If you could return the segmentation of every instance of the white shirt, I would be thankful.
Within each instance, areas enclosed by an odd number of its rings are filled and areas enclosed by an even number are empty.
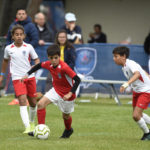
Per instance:
[[[139,64],[132,60],[127,59],[125,65],[122,69],[124,74],[128,80],[133,76],[134,72],[138,71],[140,74],[140,78],[135,81],[132,84],[131,82],[131,86],[135,92],[139,93],[141,92],[150,93],[150,79],[149,77]]]
[[[37,59],[38,57],[38,56],[35,51],[31,44],[28,44],[24,42],[23,43],[21,47],[17,47],[13,44],[15,43],[9,44],[11,45],[6,46],[4,53],[4,59],[10,59],[10,71],[12,78],[12,80],[17,80],[22,78],[31,68],[30,60],[31,58],[33,59]],[[31,74],[29,77],[29,78],[34,77],[34,74]]]

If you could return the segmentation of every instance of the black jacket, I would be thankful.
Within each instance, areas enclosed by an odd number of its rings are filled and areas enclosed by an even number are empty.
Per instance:
[[[52,33],[46,24],[44,26],[44,30],[42,31],[40,31],[37,25],[38,24],[35,24],[37,28],[39,35],[39,40],[44,40],[46,42],[53,42],[53,37]]]

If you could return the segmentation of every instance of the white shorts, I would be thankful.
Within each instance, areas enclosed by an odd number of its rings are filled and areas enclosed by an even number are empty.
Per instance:
[[[66,114],[69,114],[73,112],[74,110],[74,100],[70,101],[64,101],[57,93],[53,87],[52,89],[51,89],[47,92],[46,93],[44,96],[48,98],[51,102],[58,106],[61,111]]]

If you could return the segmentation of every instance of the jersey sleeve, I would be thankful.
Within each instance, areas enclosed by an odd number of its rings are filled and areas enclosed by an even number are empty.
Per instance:
[[[77,75],[76,74],[66,63],[63,68],[64,71],[66,75],[67,75],[71,78],[72,78]]]
[[[4,51],[4,59],[9,59],[10,57],[8,53],[8,51],[7,46]]]
[[[41,65],[42,68],[49,69],[51,63],[49,62],[51,61],[44,61],[46,62],[42,62]]]
[[[139,65],[138,64],[134,62],[130,62],[128,65],[132,73],[137,72],[135,71],[139,71],[139,66],[138,68]]]
[[[36,54],[35,50],[32,45],[28,45],[30,46],[30,55],[32,59],[37,59],[38,57],[37,52]]]

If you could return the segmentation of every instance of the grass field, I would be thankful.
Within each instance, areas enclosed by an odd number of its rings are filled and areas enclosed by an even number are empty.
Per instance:
[[[12,96],[0,98],[0,150],[62,150],[150,150],[150,141],[143,141],[139,140],[143,134],[141,130],[138,128],[137,124],[133,121],[131,116],[132,112],[132,107],[126,103],[130,100],[128,99],[121,99],[123,106],[119,106],[115,103],[113,99],[101,98],[97,100],[87,97],[77,98],[75,106],[75,111],[76,112],[72,113],[73,118],[73,122],[72,126],[74,129],[74,133],[70,139],[59,139],[59,137],[62,133],[64,129],[63,120],[62,122],[61,113],[56,106],[52,105],[48,106],[47,111],[46,123],[50,128],[51,134],[48,140],[39,140],[33,137],[30,137],[27,135],[22,134],[24,127],[20,118],[19,111],[19,107],[15,105],[16,106],[9,106],[8,104],[13,98]],[[82,103],[78,101],[81,99],[91,99],[92,103]],[[150,109],[146,111],[150,115]]]

